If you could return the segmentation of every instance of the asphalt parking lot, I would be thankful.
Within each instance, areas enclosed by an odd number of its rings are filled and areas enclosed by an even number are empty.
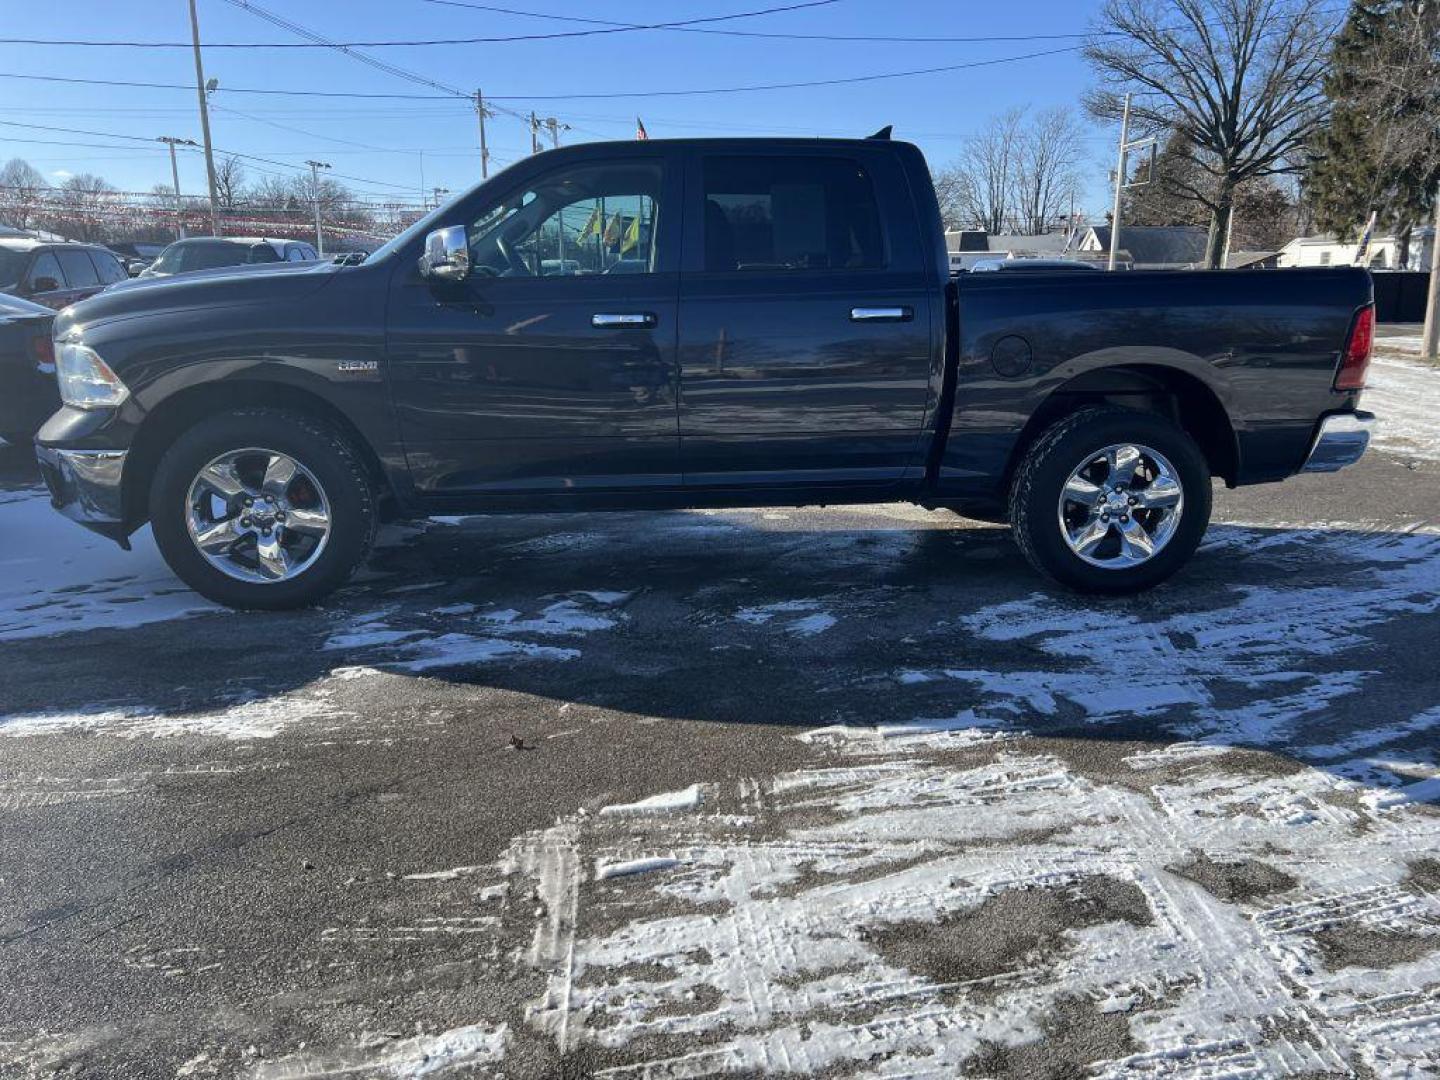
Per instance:
[[[291,614],[225,613],[182,589],[143,538],[129,556],[51,516],[23,450],[0,447],[0,970],[0,1076],[259,1077],[470,1075],[664,1077],[813,1071],[829,1076],[1425,1076],[1440,1072],[1440,499],[1439,414],[1397,389],[1400,432],[1350,471],[1217,495],[1216,523],[1190,569],[1137,600],[1091,601],[1045,588],[1000,529],[906,506],[456,519],[391,530],[363,578],[316,610]],[[1402,365],[1385,378],[1440,388],[1440,374]]]

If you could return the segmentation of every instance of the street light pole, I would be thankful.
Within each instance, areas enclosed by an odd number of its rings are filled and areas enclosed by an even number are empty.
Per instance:
[[[322,168],[327,169],[331,168],[330,164],[309,159],[306,163],[311,168],[312,176],[312,198],[317,254],[324,256],[323,234],[321,224],[320,199],[318,170]]]
[[[1124,104],[1116,170],[1115,188],[1111,221],[1111,233],[1107,269],[1112,271],[1116,269],[1119,243],[1122,196],[1124,186],[1127,152],[1131,95],[1127,93],[1124,99]]]
[[[217,187],[210,130],[206,89],[201,53],[196,0],[189,0],[189,12],[192,31],[192,42],[204,152],[207,172],[212,235],[219,236]]]
[[[176,221],[176,233],[177,239],[184,239],[185,233],[183,222],[183,206],[180,190],[176,149],[177,145],[197,146],[193,140],[167,136],[158,138],[158,141],[168,144],[170,160],[172,170],[173,192],[177,216]]]
[[[1131,94],[1125,95],[1115,180],[1115,190],[1111,221],[1111,234],[1107,266],[1109,270],[1116,270],[1118,259],[1123,189],[1133,186],[1142,186],[1151,182],[1154,173],[1158,141],[1154,136],[1131,141],[1129,137]],[[1128,182],[1126,174],[1129,152],[1146,147],[1150,148],[1150,158],[1147,179]]]

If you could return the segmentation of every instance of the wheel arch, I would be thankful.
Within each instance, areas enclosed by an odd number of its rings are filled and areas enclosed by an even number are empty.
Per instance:
[[[1230,486],[1234,486],[1240,473],[1240,453],[1238,436],[1218,390],[1194,373],[1163,363],[1131,362],[1092,368],[1061,383],[1046,396],[1024,426],[1012,450],[1006,470],[1004,490],[1008,490],[1013,473],[1031,445],[1054,423],[1086,406],[1108,404],[1163,415],[1187,432],[1200,448],[1213,475],[1219,476]]]
[[[343,433],[362,460],[383,506],[393,503],[394,489],[388,474],[373,447],[350,416],[322,395],[295,383],[241,378],[197,384],[177,391],[149,409],[130,446],[123,477],[123,504],[127,526],[137,527],[147,519],[149,486],[162,456],[179,435],[207,417],[246,407],[266,407],[301,413],[331,423]]]

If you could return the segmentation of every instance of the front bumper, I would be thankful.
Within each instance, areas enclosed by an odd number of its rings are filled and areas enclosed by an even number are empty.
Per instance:
[[[50,493],[53,507],[72,520],[127,546],[126,541],[129,531],[124,520],[122,481],[127,452],[122,450],[68,450],[36,445],[36,454],[43,478]]]
[[[1335,472],[1359,461],[1366,450],[1377,425],[1376,417],[1367,411],[1327,416],[1321,423],[1302,472]]]

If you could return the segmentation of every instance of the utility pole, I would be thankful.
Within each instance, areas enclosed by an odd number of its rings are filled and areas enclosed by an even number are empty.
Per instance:
[[[489,153],[487,144],[485,123],[487,116],[487,111],[485,107],[481,90],[477,89],[475,93],[475,105],[478,121],[482,179],[488,179],[488,167]]]
[[[1431,262],[1428,289],[1426,315],[1422,337],[1421,356],[1427,359],[1433,360],[1440,356],[1440,190],[1437,190],[1435,202],[1435,229],[1432,238]]]
[[[192,140],[166,136],[158,137],[157,141],[168,144],[172,175],[174,199],[177,216],[176,221],[176,239],[183,239],[185,235],[183,220],[183,207],[180,190],[176,149],[176,145],[195,146],[199,145]]]
[[[1117,266],[1121,220],[1122,195],[1125,188],[1132,186],[1141,186],[1150,180],[1128,182],[1126,175],[1128,156],[1131,151],[1148,146],[1151,151],[1151,173],[1153,174],[1155,155],[1158,140],[1152,137],[1130,142],[1129,137],[1131,94],[1125,94],[1115,180],[1115,190],[1111,221],[1111,238],[1106,269],[1115,270]]]
[[[204,153],[207,172],[212,235],[219,236],[217,188],[208,112],[207,89],[202,62],[196,0],[189,0],[189,13],[192,31],[192,40]]]
[[[540,147],[538,139],[539,122],[533,109],[529,116],[530,129],[532,148],[532,154],[536,154],[540,152]]]
[[[321,225],[320,194],[318,170],[322,168],[327,169],[331,168],[330,164],[309,159],[306,163],[311,168],[312,176],[312,201],[314,213],[314,222],[317,254],[324,256],[323,232]]]

